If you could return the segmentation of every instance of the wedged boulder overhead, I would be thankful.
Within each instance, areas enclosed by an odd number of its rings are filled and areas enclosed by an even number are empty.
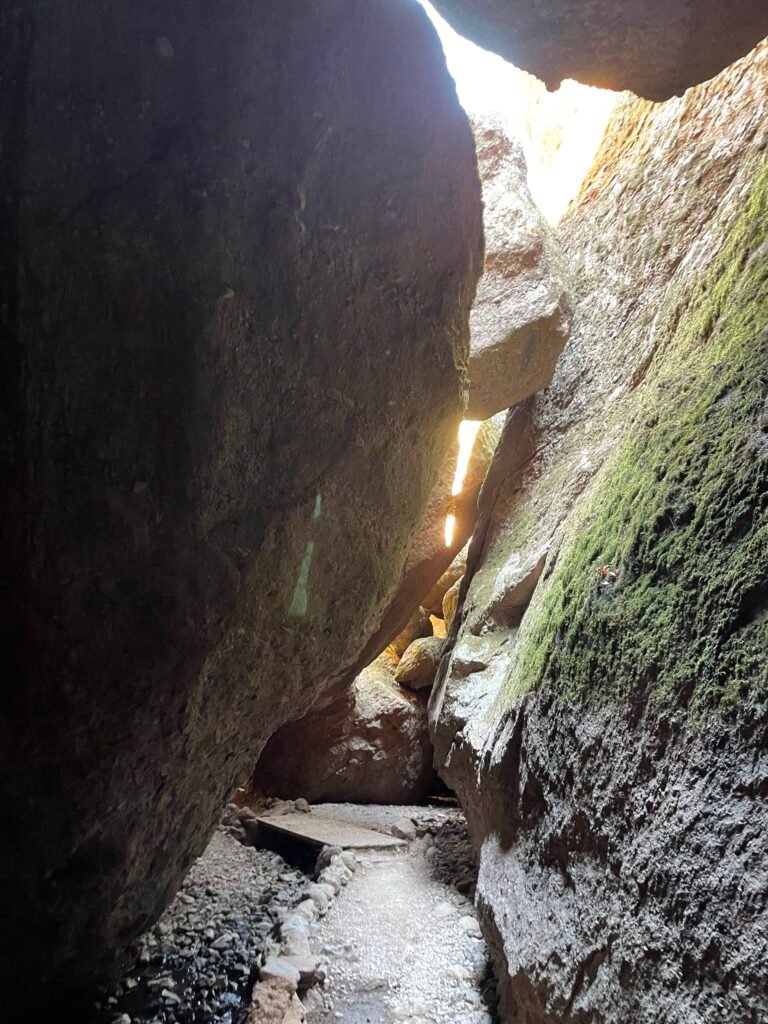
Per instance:
[[[268,742],[251,781],[252,788],[267,795],[289,798],[303,797],[312,802],[341,802],[410,804],[419,802],[433,790],[437,782],[432,763],[433,753],[428,729],[426,697],[403,688],[394,681],[396,660],[384,653],[360,674],[351,687],[339,685],[301,720],[284,726]]]
[[[768,813],[764,796],[768,765],[768,580],[768,461],[765,372],[768,361],[768,110],[768,46],[762,45],[735,67],[662,107],[627,99],[617,108],[591,177],[562,226],[564,252],[573,270],[575,310],[573,334],[548,391],[511,411],[486,484],[459,605],[430,703],[431,728],[441,775],[460,795],[480,857],[478,896],[499,971],[506,1019],[534,1024],[655,1024],[660,1020],[747,1023],[768,1017],[764,965],[768,951]]]
[[[245,777],[267,736],[305,703],[338,662],[352,661],[391,595],[444,453],[456,435],[468,346],[468,314],[482,260],[480,191],[471,133],[425,13],[408,0],[369,5],[345,0],[178,4],[175,0],[81,0],[45,5],[21,1],[0,20],[1,231],[4,600],[2,627],[9,691],[0,711],[0,915],[3,921],[0,981],[5,1000],[56,997],[92,981],[161,910],[206,841],[230,790]]]
[[[507,409],[547,386],[570,333],[572,313],[557,239],[535,204],[528,187],[525,158],[520,143],[511,137],[501,117],[486,115],[472,120],[483,192],[486,253],[484,270],[471,314],[468,419],[485,419]]]
[[[555,89],[566,78],[609,89],[628,90],[655,101],[681,94],[686,88],[704,82],[744,55],[768,34],[768,7],[759,0],[640,0],[487,0],[432,0],[434,6],[460,33],[533,74]]]

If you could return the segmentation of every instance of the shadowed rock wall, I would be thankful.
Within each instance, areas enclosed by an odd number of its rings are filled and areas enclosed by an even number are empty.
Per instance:
[[[6,997],[57,994],[91,981],[160,912],[206,841],[230,790],[247,774],[262,743],[341,661],[353,660],[396,583],[442,457],[456,434],[467,354],[468,314],[482,259],[480,193],[472,139],[432,27],[412,2],[212,2],[70,0],[59,4],[18,3],[0,19],[2,416],[5,697],[0,718],[0,917],[0,984]]]
[[[661,106],[627,99],[617,108],[591,177],[561,228],[564,252],[571,265],[575,311],[572,335],[548,391],[512,410],[486,482],[460,603],[430,705],[431,725],[441,774],[460,794],[480,857],[478,899],[499,970],[505,1018],[518,1024],[654,1024],[660,1020],[750,1024],[768,1016],[764,969],[768,931],[768,712],[768,615],[768,428],[765,368],[768,364],[768,122],[764,101],[768,84],[768,48],[765,44],[715,80]]]

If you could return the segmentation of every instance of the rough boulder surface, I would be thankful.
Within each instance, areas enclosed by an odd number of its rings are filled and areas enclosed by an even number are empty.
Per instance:
[[[342,686],[299,721],[284,726],[267,743],[252,780],[252,787],[266,794],[286,798],[303,797],[312,802],[337,801],[342,802],[412,804],[422,800],[434,787],[436,780],[432,765],[433,755],[427,723],[426,698],[402,688],[394,681],[395,661],[385,653],[358,676],[352,687]]]
[[[474,528],[477,512],[477,497],[494,452],[503,420],[502,410],[548,385],[568,335],[571,313],[560,262],[557,239],[537,209],[528,190],[522,147],[510,137],[502,122],[490,116],[473,124],[483,191],[486,262],[471,316],[468,418],[484,420],[475,440],[460,495],[451,494],[460,447],[454,443],[444,460],[419,528],[412,539],[400,582],[352,672],[357,693],[369,669],[364,667],[386,647],[399,660],[394,679],[409,689],[427,691],[433,684],[443,646],[442,638],[434,637],[421,601],[427,603],[431,612],[443,615],[443,596],[465,571],[461,552]],[[338,673],[332,687],[336,696],[331,713],[322,701],[298,722],[288,722],[268,744],[254,774],[253,785],[279,795],[300,796],[309,791],[314,799],[368,799],[386,783],[400,802],[413,797],[398,764],[379,763],[369,782],[354,761],[345,773],[340,753],[357,742],[368,745],[369,724],[358,708],[359,699],[344,695],[350,681]],[[321,768],[325,736],[334,737],[333,768]],[[456,518],[451,544],[445,542],[445,524],[448,513]],[[422,755],[420,739],[412,757]]]
[[[482,260],[480,191],[471,134],[433,29],[418,6],[405,0],[367,5],[345,0],[178,4],[169,0],[39,3],[20,0],[0,18],[2,429],[4,596],[2,618],[7,693],[0,721],[0,918],[0,984],[6,1001],[62,995],[111,968],[120,950],[161,912],[210,834],[228,793],[246,776],[261,745],[341,662],[353,662],[401,574],[408,546],[459,420],[469,310]]]
[[[534,203],[528,187],[525,158],[520,143],[511,137],[501,118],[489,115],[472,119],[483,191],[486,252],[485,266],[471,314],[468,419],[484,419],[505,410],[547,386],[570,332],[571,312],[557,240]]]
[[[655,1024],[661,1021],[748,1024],[768,1019],[765,965],[768,958],[768,577],[768,161],[768,44],[713,80],[662,106],[625,98],[616,109],[592,172],[561,228],[564,252],[573,273],[574,330],[548,391],[512,409],[480,498],[480,511],[456,614],[429,707],[440,775],[460,794],[479,856],[478,901],[499,972],[504,1020],[534,1024]]]
[[[756,0],[598,0],[434,0],[434,7],[461,33],[482,47],[495,52],[556,88],[563,79],[570,78],[597,86],[619,90],[628,89],[649,99],[664,100],[706,80],[745,54],[768,33],[768,5]]]
[[[414,690],[420,690],[430,688],[434,680],[444,645],[443,639],[435,636],[417,639],[407,648],[397,668],[395,675],[395,681]]]

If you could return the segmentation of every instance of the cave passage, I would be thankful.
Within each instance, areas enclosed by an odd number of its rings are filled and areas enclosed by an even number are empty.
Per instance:
[[[226,0],[69,0],[65,5],[16,0],[0,17],[0,469],[4,498],[0,624],[11,683],[0,711],[0,1004],[9,1019],[71,1024],[759,1024],[768,1018],[768,239],[768,5],[754,0],[638,4],[637,0]]]
[[[229,807],[224,822],[158,924],[143,937],[137,949],[138,963],[112,992],[105,991],[93,1022],[144,1021],[218,1022],[304,1020],[311,1024],[345,1021],[356,1024],[393,1024],[397,1021],[493,1024],[496,1004],[492,972],[473,903],[476,869],[464,818],[459,809],[439,806],[320,804],[309,807],[305,801],[252,800]]]
[[[100,998],[93,1024],[253,1024],[263,1021],[316,1024],[491,1024],[498,1019],[495,979],[474,902],[477,868],[464,815],[434,770],[428,723],[428,701],[458,602],[475,517],[478,492],[499,439],[508,396],[503,390],[484,407],[487,419],[462,419],[430,502],[431,531],[411,540],[418,551],[428,538],[434,552],[427,574],[405,582],[409,619],[389,637],[379,636],[377,655],[354,679],[343,679],[335,694],[298,722],[286,724],[267,744],[248,786],[238,791],[212,840],[159,922],[137,941],[134,968]],[[439,32],[463,104],[473,123],[486,199],[486,229],[491,263],[520,259],[542,263],[536,283],[525,279],[516,265],[491,286],[493,294],[480,299],[498,308],[514,289],[524,303],[542,283],[556,294],[555,269],[543,266],[542,248],[553,254],[556,243],[551,229],[579,190],[616,101],[616,95],[570,82],[550,96],[535,79],[456,35],[434,10],[425,5]],[[311,605],[314,565],[324,526],[322,491],[316,491],[310,531],[291,594],[288,617],[304,620]],[[507,335],[504,320],[515,316],[501,305],[498,350],[521,348],[523,341]],[[543,343],[535,311],[526,345]],[[503,379],[510,369],[500,364],[488,371]],[[551,333],[567,333],[563,313]],[[517,193],[510,209],[507,193]]]

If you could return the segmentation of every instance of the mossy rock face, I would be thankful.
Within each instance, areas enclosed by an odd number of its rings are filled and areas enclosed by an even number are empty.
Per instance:
[[[765,865],[768,861],[768,609],[768,193],[766,85],[768,46],[762,45],[737,67],[666,105],[619,101],[589,180],[560,227],[576,305],[573,332],[548,391],[511,411],[487,478],[456,615],[430,702],[430,722],[440,774],[460,795],[481,860],[477,893],[484,929],[499,970],[504,1019],[541,1024],[654,1024],[668,1020],[715,1024],[768,1019]]]
[[[655,370],[631,430],[578,511],[549,574],[543,599],[534,609],[506,695],[509,699],[534,686],[553,684],[564,698],[626,699],[640,693],[655,700],[703,708],[768,697],[768,311],[768,169],[756,175],[746,206],[709,271],[693,284],[670,295],[662,311]]]

